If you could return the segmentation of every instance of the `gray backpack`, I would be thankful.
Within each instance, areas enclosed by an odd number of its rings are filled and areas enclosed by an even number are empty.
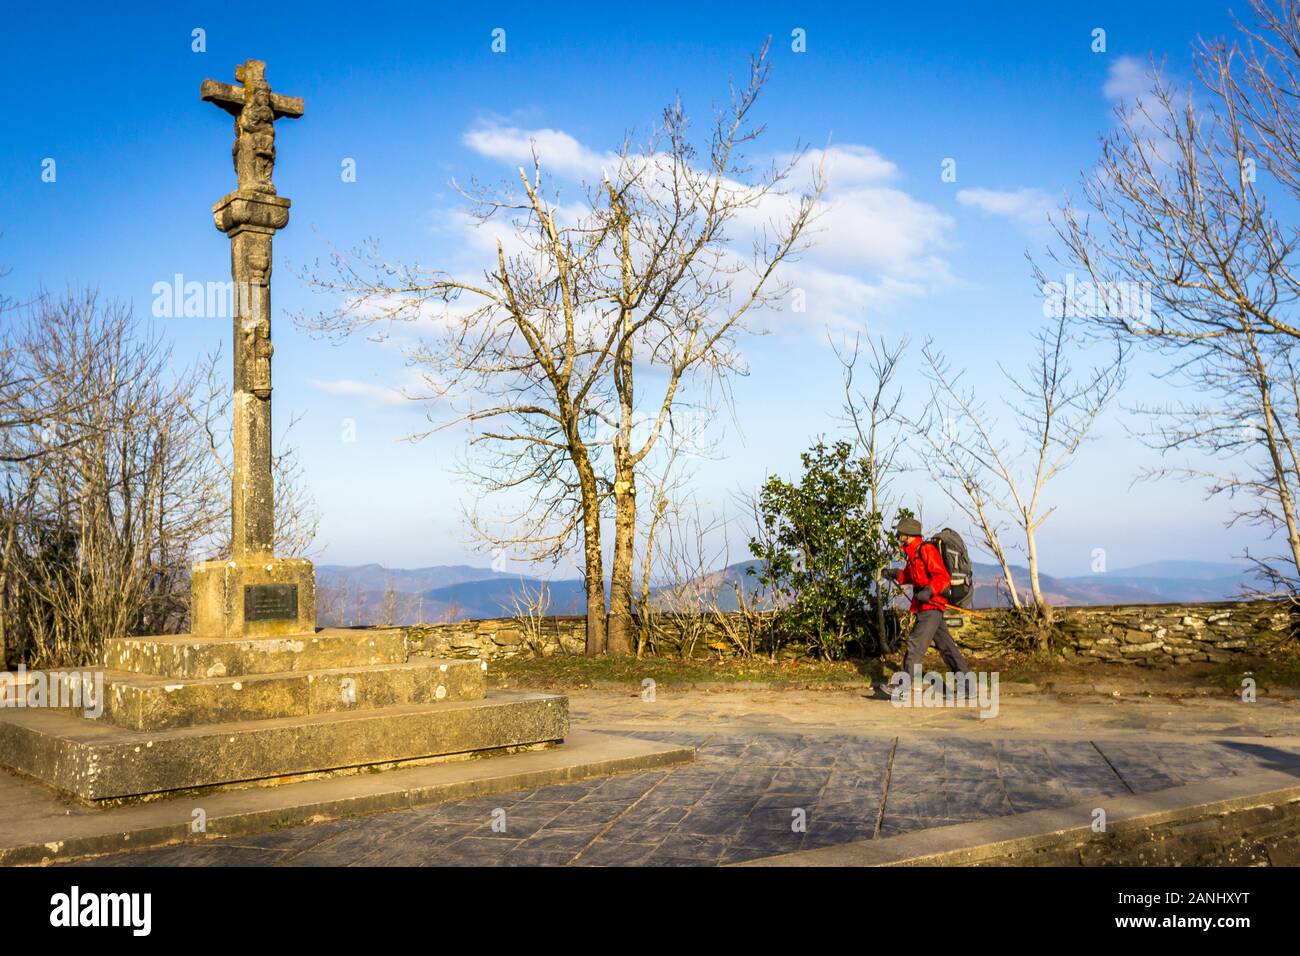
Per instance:
[[[974,591],[973,569],[966,546],[961,536],[952,528],[944,528],[929,540],[936,548],[951,579],[949,587],[941,594],[952,605],[965,607]]]

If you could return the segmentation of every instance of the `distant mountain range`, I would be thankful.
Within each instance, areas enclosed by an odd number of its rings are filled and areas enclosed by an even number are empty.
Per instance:
[[[1251,566],[1235,563],[1170,560],[1144,564],[1128,568],[1077,576],[1059,577],[1040,573],[1040,585],[1048,602],[1054,604],[1094,605],[1224,601],[1240,598],[1251,579]],[[976,584],[975,607],[1006,604],[999,592],[1002,580],[1001,570],[996,565],[975,563]],[[1017,589],[1024,594],[1029,591],[1028,569],[1012,565],[1012,573]]]
[[[360,566],[324,565],[317,567],[318,619],[323,626],[387,623],[402,624],[511,616],[516,613],[516,601],[537,595],[544,586],[550,594],[549,614],[582,614],[585,605],[582,581],[574,579],[547,580],[465,565],[439,566],[411,569],[391,569],[374,563]],[[1049,603],[1085,605],[1223,601],[1239,598],[1249,580],[1249,566],[1235,563],[1170,560],[1094,574],[1064,577],[1040,574],[1040,584]],[[734,564],[711,574],[691,586],[691,592],[713,592],[722,609],[735,610],[735,585],[751,597],[757,588],[757,576],[745,574],[752,561]],[[1001,595],[1002,574],[996,565],[975,563],[975,608],[1007,603]],[[1013,565],[1013,577],[1019,591],[1028,593],[1028,569]],[[656,600],[670,600],[671,590],[657,589]]]
[[[1179,602],[1208,602],[1238,599],[1250,578],[1250,567],[1244,564],[1190,561],[1162,561],[1109,572],[1067,577],[1058,577],[1040,573],[1040,586],[1048,603],[1063,605],[1145,604]],[[747,596],[752,596],[757,589],[757,578],[745,572],[756,562],[739,562],[709,576],[708,586],[715,589],[719,606],[729,611],[736,608],[735,586],[741,583]],[[974,562],[976,588],[972,607],[990,607],[1007,604],[1001,569],[996,565]],[[1012,575],[1018,591],[1026,595],[1030,590],[1028,568],[1012,565]]]
[[[412,569],[391,569],[374,563],[360,566],[324,565],[316,567],[318,622],[323,626],[390,623],[408,624],[510,616],[516,613],[516,601],[537,596],[545,585],[550,599],[549,614],[581,614],[585,605],[582,582],[574,579],[552,581],[464,565],[436,566]]]

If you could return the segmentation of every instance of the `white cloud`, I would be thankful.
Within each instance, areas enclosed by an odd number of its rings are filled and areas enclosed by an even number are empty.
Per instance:
[[[352,379],[323,380],[313,379],[311,383],[312,387],[324,393],[345,397],[361,398],[375,404],[390,406],[412,404],[412,400],[397,388],[372,384]]]
[[[948,245],[948,236],[954,225],[953,220],[933,206],[915,199],[902,190],[876,186],[857,186],[847,189],[830,188],[824,199],[825,213],[815,226],[821,230],[816,249],[808,256],[810,260],[880,279],[889,278],[914,280],[926,278],[947,279],[947,265],[934,254]]]
[[[1113,102],[1130,101],[1149,92],[1151,88],[1151,82],[1148,76],[1148,64],[1137,56],[1119,56],[1110,66],[1103,88],[1104,97]]]
[[[1102,90],[1104,96],[1142,141],[1151,158],[1157,165],[1173,163],[1179,148],[1165,133],[1165,124],[1175,122],[1189,103],[1187,90],[1171,80],[1149,61],[1133,56],[1121,56],[1112,63]],[[1156,94],[1156,86],[1163,83],[1173,116],[1166,113],[1166,106]]]
[[[1048,227],[1048,216],[1055,209],[1051,197],[1041,190],[1033,188],[1023,188],[1016,190],[996,190],[981,188],[959,190],[957,200],[963,206],[979,210],[987,214],[1011,219],[1030,231],[1038,231]]]
[[[896,165],[882,157],[876,150],[866,146],[849,145],[830,147],[824,150],[810,150],[803,154],[795,175],[806,180],[819,165],[833,189],[868,183],[878,183],[893,180],[898,172]],[[788,162],[790,155],[781,157],[782,161]]]
[[[806,314],[794,316],[818,336],[826,326],[841,328],[856,327],[889,311],[892,304],[902,299],[923,297],[956,281],[945,255],[956,225],[951,217],[891,183],[899,177],[896,165],[868,146],[846,145],[807,152],[791,179],[794,186],[807,182],[819,164],[827,180],[819,217],[813,228],[814,247],[786,266],[785,281],[806,293]],[[747,226],[756,229],[781,216],[776,204],[794,201],[786,197],[766,203],[747,217]],[[792,317],[783,313],[779,321],[786,323]]]
[[[464,144],[481,155],[517,166],[531,167],[534,148],[542,161],[543,169],[556,173],[574,176],[599,177],[603,167],[617,163],[617,156],[612,153],[599,153],[589,149],[565,132],[547,128],[530,130],[485,123],[465,133],[461,139]]]
[[[900,298],[920,297],[955,281],[944,254],[956,225],[950,216],[898,188],[898,167],[870,146],[848,144],[807,151],[795,167],[787,187],[796,192],[809,184],[819,166],[827,181],[819,218],[813,230],[814,246],[783,268],[783,279],[806,295],[806,312],[781,314],[777,320],[784,324],[792,318],[819,336],[824,326],[858,325]],[[532,130],[486,122],[466,132],[461,140],[480,155],[514,165],[530,165],[534,147],[545,171],[561,176],[594,179],[619,165],[618,154],[592,149],[564,131],[546,128]],[[482,262],[485,255],[495,255],[495,242],[500,236],[508,254],[522,251],[506,220],[479,226],[467,215],[442,220],[461,237],[462,265],[472,272],[471,260]],[[798,197],[772,195],[737,216],[731,246],[735,255],[744,256],[752,238],[786,218]],[[557,209],[557,219],[577,223],[586,211],[579,202]],[[789,154],[775,157],[778,163],[789,162]]]

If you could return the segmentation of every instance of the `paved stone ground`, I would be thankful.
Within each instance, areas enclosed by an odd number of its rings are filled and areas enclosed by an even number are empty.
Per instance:
[[[1269,739],[1271,730],[1259,730],[1247,741],[1203,733],[1179,739],[1152,730],[1160,715],[1121,715],[1118,724],[1146,723],[1138,732],[1121,733],[1106,719],[1101,733],[1087,734],[1093,719],[1060,702],[1033,718],[971,722],[971,713],[898,711],[886,703],[843,700],[835,727],[817,726],[825,715],[826,691],[806,702],[786,691],[772,707],[745,712],[743,694],[693,694],[646,707],[616,694],[578,695],[573,705],[585,728],[599,720],[605,731],[696,746],[699,754],[692,765],[289,829],[268,834],[137,852],[92,861],[91,865],[420,865],[714,865],[1039,809],[1144,792],[1260,769],[1285,769],[1300,774],[1300,738]],[[1295,728],[1297,712],[1293,702],[1274,714],[1250,713],[1250,719]],[[844,723],[902,723],[907,732],[881,734],[878,727],[846,733]],[[1205,716],[1200,721],[1238,726],[1244,714]],[[848,721],[850,704],[873,718]],[[1019,732],[1023,719],[1046,733]]]

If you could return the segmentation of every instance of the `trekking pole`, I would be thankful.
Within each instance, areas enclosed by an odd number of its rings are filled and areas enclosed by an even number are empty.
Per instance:
[[[987,612],[982,612],[956,606],[957,605],[947,605],[947,609],[955,610],[961,613],[976,617],[983,617],[987,616]]]

